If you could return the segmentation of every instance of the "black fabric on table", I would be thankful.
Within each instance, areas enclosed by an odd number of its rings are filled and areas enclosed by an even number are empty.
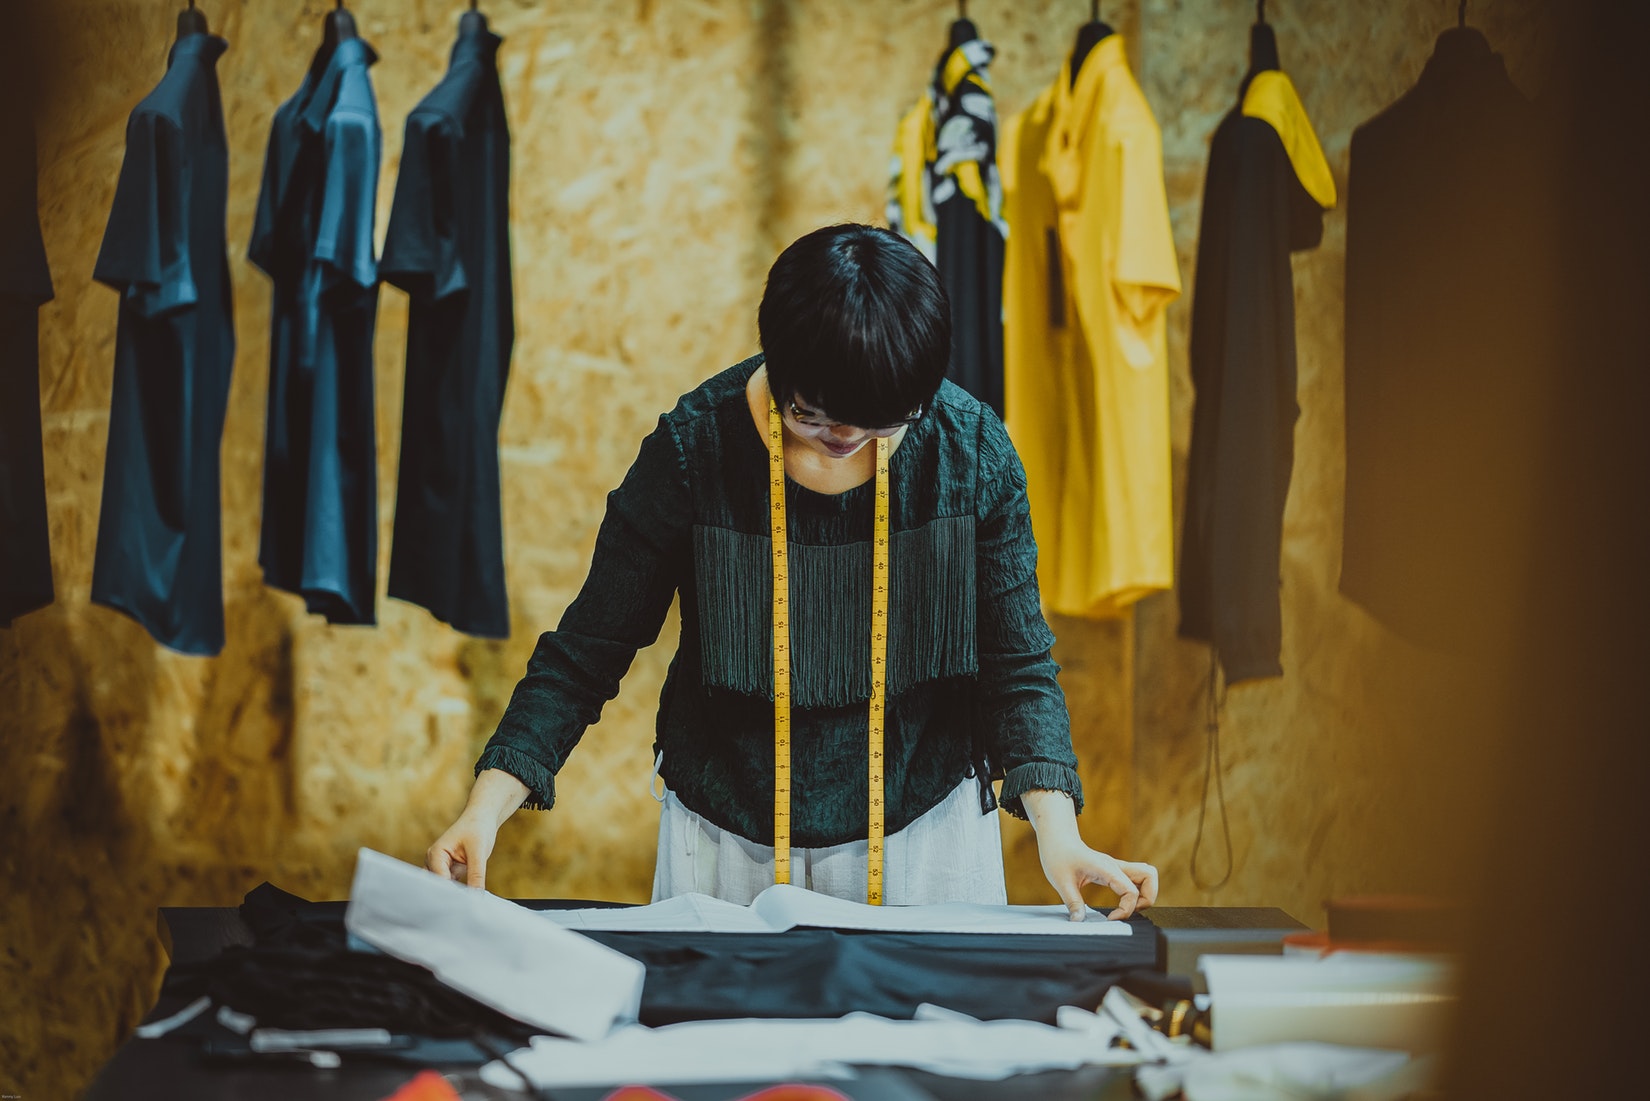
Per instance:
[[[1096,1008],[1107,989],[1129,971],[1155,966],[1156,940],[1152,924],[1136,917],[1129,937],[907,933],[798,929],[778,934],[608,932],[583,934],[647,965],[640,1020],[651,1027],[692,1020],[756,1017],[789,1018],[837,1017],[857,1010],[903,1020],[925,1001],[983,1019],[1023,1019],[1052,1023],[1061,1004]],[[360,956],[345,949],[344,902],[309,903],[265,883],[249,894],[240,911],[262,950],[298,950]],[[215,960],[171,969],[181,976],[211,974]],[[532,909],[575,908],[593,904],[572,900],[525,903]],[[490,1021],[492,1012],[476,1004],[477,1020]],[[381,1024],[364,1018],[359,1027]]]
[[[680,933],[585,933],[592,939],[647,964],[640,1020],[653,1027],[683,1021],[746,1017],[827,1019],[858,1011],[907,1020],[924,1001],[983,1019],[1024,1019],[1053,1024],[1057,1008],[1065,1004],[1095,1009],[1106,991],[1126,973],[1155,963],[1155,938],[1150,924],[1143,919],[1127,939],[1090,936],[897,933],[797,928],[781,934]]]

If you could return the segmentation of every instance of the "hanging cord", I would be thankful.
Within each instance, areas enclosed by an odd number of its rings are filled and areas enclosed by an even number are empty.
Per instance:
[[[1207,891],[1217,890],[1228,882],[1233,870],[1233,851],[1223,786],[1223,771],[1220,761],[1220,714],[1224,707],[1226,695],[1225,686],[1220,684],[1220,672],[1217,652],[1211,646],[1205,728],[1207,736],[1205,774],[1200,802],[1197,832],[1191,858],[1191,869],[1194,886]],[[1211,776],[1215,783],[1225,855],[1225,872],[1218,880],[1208,883],[1203,882],[1199,872],[1199,857],[1204,835],[1207,800]]]

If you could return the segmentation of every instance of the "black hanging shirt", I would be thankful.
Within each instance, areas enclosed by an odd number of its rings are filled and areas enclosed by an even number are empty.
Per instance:
[[[495,60],[501,38],[481,29],[463,31],[453,49],[448,73],[409,116],[381,270],[385,279],[409,292],[410,301],[400,465],[388,594],[423,606],[461,631],[482,637],[507,638],[510,624],[504,572],[498,432],[514,334],[508,215],[510,140]]]
[[[188,654],[215,655],[225,643],[221,572],[220,448],[234,354],[231,287],[226,250],[228,155],[215,63],[228,46],[222,38],[196,33],[179,39],[170,53],[167,74],[129,117],[126,154],[94,276],[120,293],[112,404],[91,599],[131,615],[164,645]]]
[[[299,90],[275,113],[248,257],[272,278],[271,349],[260,561],[267,584],[302,595],[309,609],[338,624],[374,624],[378,526],[372,348],[379,294],[373,232],[382,137],[368,68],[378,57],[365,42],[351,36],[318,53]]]
[[[1551,306],[1545,239],[1552,218],[1540,195],[1534,109],[1511,82],[1501,59],[1477,30],[1450,30],[1441,38],[1414,88],[1352,135],[1346,261],[1346,497],[1340,590],[1411,641],[1448,646],[1479,627],[1475,612],[1496,605],[1520,583],[1518,552],[1529,540],[1520,491],[1544,472],[1529,468],[1539,450],[1530,443],[1551,415],[1542,358]]]
[[[1190,344],[1191,374],[1196,391],[1180,571],[1181,636],[1212,644],[1229,683],[1281,674],[1280,548],[1284,508],[1292,471],[1294,426],[1297,418],[1295,325],[1290,252],[1317,246],[1322,234],[1322,212],[1336,201],[1330,169],[1288,76],[1269,69],[1253,76],[1238,107],[1223,120],[1212,140],[1202,215]]]
[[[54,296],[38,217],[35,136],[28,112],[0,111],[0,149],[12,150],[0,172],[0,627],[6,627],[17,617],[51,603],[54,598],[44,480],[39,378],[38,308]]]

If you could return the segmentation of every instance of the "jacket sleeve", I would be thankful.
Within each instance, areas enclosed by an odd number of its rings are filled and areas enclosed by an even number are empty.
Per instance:
[[[984,744],[993,766],[1004,772],[999,802],[1008,813],[1025,818],[1021,796],[1031,790],[1055,790],[1067,792],[1080,812],[1083,802],[1065,697],[1056,679],[1058,667],[1050,655],[1054,637],[1042,614],[1036,574],[1037,550],[1031,526],[1024,470],[1000,422],[987,410],[982,410],[976,553],[979,720],[983,724]]]
[[[530,788],[526,809],[549,809],[555,801],[554,778],[587,727],[597,721],[606,702],[615,697],[637,651],[655,641],[686,569],[691,569],[691,509],[684,451],[672,425],[665,417],[646,439],[622,484],[609,495],[586,581],[556,628],[540,638],[496,730],[475,766],[475,773],[494,767],[514,775]]]

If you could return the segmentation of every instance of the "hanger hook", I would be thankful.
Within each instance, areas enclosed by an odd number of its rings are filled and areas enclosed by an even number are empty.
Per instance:
[[[1091,13],[1090,22],[1099,22],[1099,0],[1091,0]]]
[[[967,5],[966,0],[958,0],[958,20],[965,20],[968,18],[967,11]]]
[[[1466,18],[1467,0],[1459,0],[1458,9],[1458,27],[1466,27]]]
[[[1266,13],[1265,15],[1266,4],[1265,0],[1257,0],[1257,14],[1256,19],[1258,23],[1264,24],[1266,21]]]

